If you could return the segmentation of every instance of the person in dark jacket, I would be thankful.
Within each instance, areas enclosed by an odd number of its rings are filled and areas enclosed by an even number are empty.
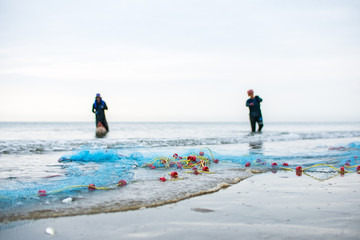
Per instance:
[[[262,100],[259,96],[255,96],[254,98],[254,91],[251,89],[247,91],[249,98],[246,103],[246,106],[249,107],[250,114],[250,120],[252,132],[255,132],[256,128],[256,121],[258,124],[258,131],[260,132],[263,127],[263,122],[262,115],[260,107],[260,102],[261,104]]]
[[[105,114],[105,110],[109,109],[108,108],[105,102],[106,101],[103,101],[99,93],[96,95],[95,101],[92,108],[92,112],[96,114],[96,126],[98,126],[99,122],[104,126],[107,131],[109,131],[109,128],[106,119]]]

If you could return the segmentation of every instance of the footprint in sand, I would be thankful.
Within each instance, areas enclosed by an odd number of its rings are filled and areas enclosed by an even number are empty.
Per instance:
[[[214,210],[205,208],[193,208],[190,210],[194,211],[204,213],[214,212]]]

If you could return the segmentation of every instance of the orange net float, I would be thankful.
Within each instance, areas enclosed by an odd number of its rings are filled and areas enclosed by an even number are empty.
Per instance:
[[[178,173],[174,171],[175,172],[171,172],[170,174],[172,178],[177,178],[178,177]]]
[[[163,182],[167,181],[166,180],[166,178],[164,177],[160,177],[159,180]]]
[[[188,158],[187,158],[189,161],[196,162],[197,159],[196,156],[188,156]]]
[[[119,188],[119,186],[123,186],[127,185],[127,182],[125,180],[121,179],[121,181],[120,179],[117,185]]]
[[[281,165],[288,167],[286,166],[288,166],[290,165],[286,162]]]
[[[154,165],[150,164],[147,166],[152,169],[155,169],[156,167]]]
[[[88,187],[89,190],[95,190],[96,188],[95,184],[89,184]]]
[[[39,190],[38,192],[38,196],[45,197],[47,194],[45,190]]]
[[[297,166],[296,169],[296,175],[298,176],[302,176],[302,173],[303,171],[301,166]]]
[[[250,162],[246,162],[245,167],[250,167],[251,165],[251,163]]]
[[[218,159],[214,159],[213,162],[217,164],[218,162],[219,164],[219,160]]]
[[[273,167],[277,167],[277,163],[275,162],[274,162],[270,165]]]
[[[202,168],[202,171],[207,172],[209,172],[209,167],[205,166]]]

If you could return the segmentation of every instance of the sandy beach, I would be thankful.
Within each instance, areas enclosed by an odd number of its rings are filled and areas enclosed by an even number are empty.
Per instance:
[[[2,100],[0,119],[0,240],[55,239],[117,240],[122,239],[186,240],[243,239],[360,240],[360,112],[354,104],[360,102],[360,1],[299,0],[179,1],[94,1],[54,1],[0,0],[0,89]]]
[[[7,225],[3,225],[0,234],[0,239],[145,239],[326,239],[359,239],[360,203],[360,193],[359,188],[360,178],[359,174],[348,174],[343,177],[339,176],[329,180],[321,182],[306,176],[298,177],[292,172],[279,172],[275,174],[270,172],[256,175],[215,193],[193,198],[176,203],[163,206],[132,211],[103,214],[14,222]],[[45,233],[45,229],[49,227],[55,229],[55,235],[51,236]]]

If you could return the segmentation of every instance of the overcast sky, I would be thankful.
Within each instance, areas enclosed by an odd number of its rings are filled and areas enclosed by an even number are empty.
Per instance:
[[[91,109],[96,92],[101,93],[109,108],[107,113],[108,121],[248,121],[248,110],[245,106],[248,88],[253,88],[256,94],[263,98],[262,109],[265,122],[286,121],[360,121],[360,5],[360,1],[337,0],[311,1],[278,1],[262,0],[235,1],[187,0],[177,1],[165,0],[61,1],[0,0],[0,91],[2,102],[0,114],[0,121],[95,121]]]

